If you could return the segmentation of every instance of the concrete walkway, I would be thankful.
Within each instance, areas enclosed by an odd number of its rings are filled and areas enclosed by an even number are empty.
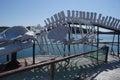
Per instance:
[[[94,71],[94,74],[90,77],[84,80],[120,80],[120,58],[117,57],[112,55],[109,55],[108,60],[108,64],[104,64],[102,65]]]
[[[111,55],[109,55],[108,58],[108,63],[106,64],[102,64],[98,66],[90,63],[92,62],[89,59],[85,58],[75,58],[72,60],[70,65],[64,66],[65,65],[58,63],[60,64],[56,65],[56,69],[58,69],[55,71],[59,71],[56,74],[55,80],[120,80],[120,59],[118,57]],[[42,68],[38,68],[33,71],[32,70],[25,72],[16,74],[6,77],[2,79],[0,79],[1,80],[16,80],[16,76],[17,78],[17,80],[32,80],[30,79],[35,78],[37,80],[49,80],[49,72],[45,70],[47,69],[45,68],[46,69]],[[40,63],[46,61],[46,60],[50,60],[54,58],[54,56],[50,57],[49,56],[45,56],[43,57],[37,56],[36,59],[36,63]],[[25,61],[28,66],[32,64],[32,58],[30,57],[28,58],[19,60],[20,62],[24,62]],[[28,74],[30,75],[25,75]],[[77,77],[76,75],[77,73]],[[77,64],[74,64],[75,63]],[[19,76],[20,75],[22,76]]]

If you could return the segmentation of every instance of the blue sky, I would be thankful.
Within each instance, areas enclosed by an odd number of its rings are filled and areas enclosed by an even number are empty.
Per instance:
[[[44,26],[44,21],[47,17],[48,18],[56,13],[61,11],[64,10],[64,11],[69,10],[70,10],[87,11],[101,13],[106,16],[112,16],[120,19],[120,0],[0,0],[0,26],[15,26],[19,25],[26,26],[36,26],[38,24],[42,24],[40,25]]]

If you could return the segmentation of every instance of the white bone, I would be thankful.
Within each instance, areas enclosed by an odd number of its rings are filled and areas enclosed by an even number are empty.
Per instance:
[[[78,11],[76,11],[76,16],[74,17],[78,18]]]
[[[55,22],[54,18],[51,16],[52,27],[53,25],[54,27]]]
[[[101,24],[101,20],[102,14],[99,14],[97,21],[100,25]]]
[[[75,16],[75,11],[73,9],[72,14],[73,19]]]
[[[54,17],[55,19],[57,23],[59,19],[58,20],[57,14],[54,14]]]
[[[64,11],[59,12],[61,13],[62,20],[65,21],[65,17],[66,19],[64,12]]]
[[[47,27],[48,24],[46,20],[44,20],[44,21]]]
[[[91,13],[87,12],[86,19],[89,20],[90,20],[90,14]]]
[[[79,13],[79,17],[81,20],[82,16],[82,11],[80,11]]]
[[[112,20],[110,24],[110,27],[114,27],[111,25],[113,25],[115,18],[112,18]]]
[[[115,28],[115,24],[116,24],[118,20],[116,19],[115,18],[113,25],[111,26]]]
[[[70,10],[67,10],[67,20],[70,21]]]
[[[93,21],[93,12],[91,12],[90,19],[92,23]]]
[[[111,26],[109,25],[112,18],[111,16],[110,16],[107,23],[107,26]]]
[[[61,21],[62,19],[62,17],[60,13],[58,13],[59,20]]]
[[[105,27],[108,19],[108,16],[106,16],[106,17],[103,23],[104,23]]]
[[[55,21],[53,17],[51,15],[51,20],[53,24]]]
[[[118,26],[120,22],[120,20],[118,20],[115,26],[115,28],[116,28],[120,27]]]
[[[1,31],[0,40],[0,56],[11,54],[14,52],[17,52],[26,48],[29,48],[33,46],[33,41],[36,41],[37,40],[34,35],[34,32],[33,31],[29,31],[27,28],[20,26],[14,26],[16,27],[11,27],[2,32]],[[3,41],[1,41],[1,36],[2,38],[3,39],[5,40]],[[4,36],[3,38],[2,36],[3,34]]]
[[[52,23],[51,22],[49,18],[47,18],[48,24]]]
[[[83,19],[85,19],[85,12],[83,10]]]
[[[93,22],[96,23],[96,19],[97,13],[93,13],[94,19],[93,17]]]
[[[102,25],[104,25],[104,23],[105,17],[103,15],[101,22]]]

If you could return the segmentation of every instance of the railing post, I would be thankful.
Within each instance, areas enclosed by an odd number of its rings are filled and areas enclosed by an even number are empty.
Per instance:
[[[119,47],[120,43],[120,41],[119,43],[120,39],[119,41],[120,36],[118,32],[118,50],[117,48],[118,52],[117,53],[119,58],[120,50],[119,52],[120,45]]]
[[[6,61],[9,61],[9,55],[6,55]]]
[[[70,22],[69,25],[68,25],[70,29],[70,31],[68,35],[68,40],[72,39],[71,38],[71,31],[72,27],[70,26]],[[70,44],[68,44],[68,56],[70,56]]]
[[[35,40],[33,43],[33,64],[35,64]]]
[[[97,25],[97,50],[99,47],[99,27]],[[98,50],[97,53],[97,64],[99,64],[98,54]]]
[[[12,53],[11,57],[11,61],[16,61],[17,59],[17,52],[13,52],[15,53]]]
[[[107,45],[106,50],[106,52],[105,63],[109,62],[108,61],[108,55],[109,47]]]
[[[50,66],[50,80],[54,80],[54,75],[55,63],[52,63]]]
[[[105,50],[105,63],[108,63],[108,55],[109,47],[105,45],[101,48],[104,50]]]

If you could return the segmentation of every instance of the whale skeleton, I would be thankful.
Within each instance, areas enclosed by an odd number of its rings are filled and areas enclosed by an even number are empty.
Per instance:
[[[79,44],[83,44],[83,47],[87,45],[93,45],[93,43],[97,41],[96,36],[98,35],[96,35],[97,33],[96,28],[99,27],[107,29],[116,31],[116,32],[120,33],[120,20],[116,18],[109,16],[103,16],[102,14],[98,14],[95,12],[87,12],[83,11],[67,10],[67,12],[61,11],[55,14],[49,18],[48,17],[45,21],[44,19],[45,24],[44,29],[45,27],[44,31],[46,34],[44,35],[45,39],[44,39],[46,44],[50,43],[52,47],[54,53],[55,48],[54,50],[53,44],[59,45],[58,44],[58,43],[62,43],[64,45],[73,45],[73,46],[75,49],[74,44],[78,45]],[[59,46],[56,47],[59,48]],[[74,35],[73,33],[74,31]],[[83,49],[85,49],[84,47]],[[79,49],[79,46],[78,47]]]
[[[67,11],[66,16],[64,12],[64,11],[59,12],[53,15],[51,19],[49,18],[46,19],[48,20],[44,20],[45,24],[46,24],[45,27],[55,27],[56,24],[60,24],[71,23],[80,24],[78,23],[89,25],[97,26],[108,29],[113,30],[119,32],[120,32],[120,19],[115,18],[110,16],[103,16],[102,14],[98,14],[95,12],[91,12],[79,11],[71,10],[73,11],[68,10]]]
[[[30,31],[26,28],[21,26],[14,26],[16,27],[11,27],[4,31],[0,33],[0,56],[5,55],[11,54],[15,52],[19,51],[23,49],[28,48],[33,46],[33,42],[37,40],[36,39],[34,36],[34,32]]]

